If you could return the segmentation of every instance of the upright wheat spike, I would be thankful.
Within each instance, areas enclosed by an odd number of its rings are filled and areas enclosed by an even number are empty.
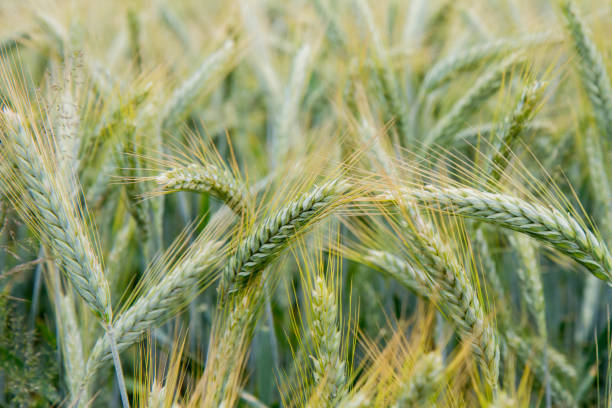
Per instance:
[[[341,348],[341,333],[338,327],[338,310],[334,290],[329,287],[324,277],[317,275],[311,295],[312,315],[311,338],[314,345],[315,356],[311,356],[314,367],[313,372],[316,390],[319,395],[319,401],[324,401],[326,407],[333,407],[335,401],[342,396],[346,378],[344,361],[340,358]]]
[[[609,76],[601,54],[591,39],[588,28],[578,14],[572,1],[563,0],[560,4],[562,12],[565,18],[567,28],[573,40],[575,49],[580,57],[579,62],[581,77],[586,91],[591,102],[597,123],[601,132],[605,134],[608,140],[612,142],[612,91]]]
[[[519,198],[507,194],[483,192],[469,188],[463,188],[427,186],[423,189],[413,189],[405,191],[407,196],[429,206],[440,206],[444,210],[458,215],[470,217],[532,236],[538,240],[550,245],[560,252],[569,256],[584,266],[597,277],[612,284],[612,258],[604,242],[569,214],[565,214],[554,208],[537,203],[531,203]]]
[[[13,162],[19,170],[19,176],[23,178],[27,191],[33,203],[25,211],[29,214],[33,213],[38,218],[35,222],[43,227],[43,232],[72,285],[92,309],[108,324],[112,318],[109,288],[100,263],[84,228],[83,214],[77,209],[71,196],[56,179],[56,169],[49,168],[49,163],[41,156],[29,130],[25,129],[19,116],[4,109],[2,116],[4,131],[9,133],[3,139],[11,150],[3,152],[3,159]],[[11,175],[3,175],[3,183],[10,182]]]
[[[173,92],[168,101],[162,110],[162,116],[161,121],[163,129],[168,129],[180,120],[199,93],[208,83],[209,79],[228,65],[237,48],[233,40],[227,40],[220,49],[213,53],[205,59],[199,68],[190,76]]]
[[[543,339],[547,339],[545,304],[541,275],[536,251],[533,244],[527,236],[520,234],[508,235],[510,242],[518,254],[522,264],[517,270],[517,274],[521,283],[521,292],[529,310],[533,315],[536,321],[536,326],[539,334]]]

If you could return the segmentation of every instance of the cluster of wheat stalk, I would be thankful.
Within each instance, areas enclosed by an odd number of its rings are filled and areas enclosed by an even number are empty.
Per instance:
[[[6,1],[0,9],[0,162],[0,406],[132,407],[413,407],[417,406],[560,407],[612,405],[610,315],[612,275],[612,193],[608,173],[612,127],[612,87],[608,73],[609,7],[602,0],[576,4],[568,0],[454,2],[417,0],[211,1],[104,2],[60,0],[54,3]]]

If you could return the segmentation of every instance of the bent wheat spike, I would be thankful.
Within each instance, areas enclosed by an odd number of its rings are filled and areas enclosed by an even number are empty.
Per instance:
[[[164,172],[154,179],[161,187],[165,191],[177,191],[179,190],[203,193],[210,193],[223,201],[239,213],[245,208],[246,199],[245,196],[245,189],[228,173],[214,166],[210,165],[203,166],[192,163],[187,166],[175,168]]]
[[[584,266],[597,277],[611,284],[612,280],[612,258],[606,245],[592,232],[584,227],[573,217],[554,208],[534,203],[506,194],[484,192],[468,188],[445,188],[429,186],[423,189],[414,189],[406,191],[407,196],[429,206],[439,206],[443,209],[455,214],[474,218],[530,235],[539,240],[552,246],[560,252],[569,256]]]

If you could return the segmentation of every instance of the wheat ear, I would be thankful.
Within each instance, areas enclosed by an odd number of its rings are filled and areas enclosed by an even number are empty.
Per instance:
[[[427,73],[422,83],[420,92],[424,94],[433,90],[463,72],[476,68],[483,62],[497,57],[505,53],[517,50],[535,46],[551,41],[551,37],[550,33],[539,33],[526,35],[518,38],[509,38],[497,39],[487,43],[477,45],[445,57],[437,62]]]
[[[467,91],[465,95],[454,104],[449,112],[438,121],[435,126],[426,136],[424,140],[424,148],[428,147],[437,142],[445,142],[448,137],[452,137],[456,133],[465,125],[468,116],[472,113],[497,91],[501,85],[505,73],[520,61],[517,53],[508,57],[488,71]]]
[[[498,132],[495,153],[491,160],[491,180],[499,180],[508,162],[508,158],[515,145],[518,138],[530,121],[535,111],[536,105],[540,99],[541,93],[543,88],[541,82],[538,82],[526,88],[523,92],[512,114],[505,119],[502,129]]]
[[[200,92],[208,83],[209,79],[227,66],[235,52],[236,47],[233,40],[227,40],[220,49],[213,53],[205,59],[199,68],[193,73],[173,92],[168,101],[162,110],[162,128],[167,129],[179,121],[193,102]]]
[[[340,355],[341,351],[341,333],[338,327],[338,309],[334,291],[322,276],[317,276],[314,285],[311,296],[312,315],[311,330],[311,338],[315,348],[315,355],[311,357],[314,367],[313,374],[316,388],[323,387],[317,390],[320,401],[325,401],[325,406],[331,407],[337,399],[342,397],[346,380],[345,369],[345,364]]]
[[[612,91],[608,74],[601,54],[591,39],[588,27],[584,23],[576,10],[572,1],[561,1],[561,10],[565,18],[567,28],[573,40],[575,49],[580,57],[579,62],[579,66],[582,80],[593,108],[599,129],[605,134],[608,139],[612,139]]]
[[[540,269],[538,261],[537,252],[533,244],[528,237],[522,234],[509,235],[510,244],[516,249],[522,264],[517,270],[517,274],[521,283],[521,292],[528,308],[536,320],[536,326],[539,334],[543,339],[547,338],[545,301],[544,296]]]
[[[443,188],[432,186],[428,186],[423,189],[415,189],[406,191],[407,196],[417,200],[429,206],[440,206],[445,210],[458,215],[470,217],[495,225],[514,230],[531,236],[551,246],[560,252],[569,256],[586,267],[594,275],[610,284],[612,280],[612,258],[604,242],[573,217],[554,208],[535,203],[531,203],[519,198],[507,194],[483,192],[469,188]]]
[[[271,262],[289,242],[300,231],[319,215],[333,207],[347,190],[348,186],[345,182],[338,180],[332,180],[305,193],[282,208],[273,215],[265,219],[249,236],[242,240],[235,253],[229,260],[223,272],[223,280],[220,287],[221,292],[231,294],[243,288]]]
[[[420,356],[411,371],[410,376],[406,382],[402,387],[396,403],[393,407],[410,407],[423,406],[428,403],[439,387],[443,379],[444,366],[441,354],[437,352],[431,352]]]
[[[209,193],[215,196],[240,213],[244,210],[246,203],[245,194],[245,188],[238,183],[233,176],[217,167],[212,165],[204,165],[190,164],[189,166],[177,167],[162,173],[154,179],[164,191],[189,191],[203,193]]]
[[[461,334],[472,342],[474,350],[480,360],[485,380],[494,392],[497,388],[499,369],[499,344],[496,331],[492,325],[485,319],[484,311],[474,287],[467,277],[466,272],[456,258],[454,253],[445,241],[435,230],[433,225],[420,216],[417,208],[404,206],[406,213],[412,214],[412,228],[406,228],[406,235],[410,243],[418,249],[416,260],[422,267],[429,278],[432,289],[436,289],[436,293],[443,306],[453,318],[453,322]]]
[[[215,243],[196,243],[192,250],[159,282],[148,289],[146,293],[140,297],[123,313],[116,320],[114,324],[114,334],[119,352],[135,343],[148,330],[163,322],[170,313],[180,307],[185,298],[203,279],[206,272],[219,260],[218,256],[219,244]],[[106,335],[97,341],[90,355],[87,365],[87,377],[91,376],[102,363],[110,358],[110,337]]]
[[[19,170],[19,176],[23,178],[26,188],[33,203],[26,211],[35,213],[43,232],[72,285],[94,311],[106,322],[111,322],[112,316],[109,288],[100,263],[84,228],[83,214],[75,208],[74,201],[70,195],[54,177],[56,171],[48,168],[29,132],[24,128],[19,116],[5,110],[2,115],[3,122],[11,137],[10,154],[4,157],[12,161]]]

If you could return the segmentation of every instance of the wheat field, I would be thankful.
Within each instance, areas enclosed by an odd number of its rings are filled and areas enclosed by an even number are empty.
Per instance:
[[[0,407],[297,407],[612,407],[612,252],[612,82],[612,3],[601,0],[288,0],[129,0],[2,0],[0,7]]]

